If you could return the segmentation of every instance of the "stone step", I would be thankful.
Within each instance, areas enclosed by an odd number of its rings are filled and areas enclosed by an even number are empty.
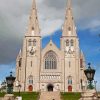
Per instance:
[[[61,100],[60,97],[60,92],[41,92],[40,99],[38,100]]]

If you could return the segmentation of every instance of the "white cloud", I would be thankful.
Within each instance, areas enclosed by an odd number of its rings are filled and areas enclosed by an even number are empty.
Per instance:
[[[44,19],[42,23],[45,21],[44,26],[43,24],[42,27],[41,34],[42,36],[46,36],[52,34],[53,34],[53,32],[58,30],[61,26],[62,22],[63,21],[59,19],[53,20],[49,20],[47,19],[45,20]],[[45,26],[46,26],[46,27],[45,28]]]
[[[1,46],[0,55],[1,55],[0,62],[6,61],[12,61],[13,59],[15,60],[17,54],[22,42],[22,39],[27,30],[28,24],[28,19],[30,12],[32,0],[2,0],[0,3],[0,48]],[[61,28],[61,27],[64,22],[65,15],[66,5],[67,0],[36,0],[38,13],[39,20],[41,32],[42,37],[43,36],[47,36],[51,34],[58,29]],[[78,27],[78,31],[80,29],[91,29],[91,31],[99,30],[100,24],[99,25],[100,20],[99,16],[100,16],[99,10],[100,12],[100,5],[99,7],[100,1],[100,0],[90,0],[86,1],[82,0],[73,0],[73,10],[75,21]],[[5,54],[4,54],[1,52],[5,52]],[[16,48],[17,47],[19,48]]]

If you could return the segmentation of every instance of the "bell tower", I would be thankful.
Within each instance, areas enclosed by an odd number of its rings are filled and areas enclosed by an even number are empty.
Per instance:
[[[77,36],[76,29],[73,16],[72,12],[71,1],[72,0],[68,0],[67,5],[66,13],[65,18],[65,19],[62,29],[62,42],[61,40],[62,44],[61,47],[64,52],[65,50],[65,55],[68,56],[70,54],[72,57],[74,55],[75,57],[76,49],[80,48],[79,47],[78,38]]]
[[[74,91],[73,88],[74,86],[74,89],[77,89],[77,85],[79,84],[79,71],[78,73],[79,67],[79,54],[80,52],[79,47],[79,43],[76,31],[76,29],[73,16],[72,11],[71,0],[68,0],[67,5],[66,13],[65,18],[65,19],[62,29],[61,45],[61,49],[63,53],[64,61],[64,69],[63,67],[64,75],[64,91],[66,92],[71,90]],[[70,76],[70,81],[71,81],[69,84],[68,80],[69,82],[69,78]],[[67,73],[66,74],[66,69],[69,72]],[[70,87],[71,89],[69,90],[68,88]],[[75,74],[76,72],[77,74],[77,75]]]
[[[23,91],[39,91],[39,77],[40,63],[41,59],[40,61],[41,53],[41,39],[39,25],[38,21],[37,12],[35,0],[33,0],[31,12],[29,19],[29,23],[27,33],[25,35],[23,43],[22,54],[22,66],[21,73],[22,73],[20,82],[23,83]],[[30,88],[31,86],[31,90]]]

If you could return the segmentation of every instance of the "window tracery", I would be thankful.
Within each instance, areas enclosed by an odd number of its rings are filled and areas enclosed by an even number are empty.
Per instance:
[[[69,40],[66,40],[66,46],[69,46]]]
[[[36,39],[33,40],[33,41],[30,39],[29,38],[28,45],[29,46],[36,46]]]
[[[55,53],[52,51],[50,51],[46,54],[45,59],[45,69],[57,69],[57,61]]]
[[[34,39],[33,42],[33,46],[36,46],[36,39]]]
[[[72,47],[73,45],[74,47],[74,40],[72,38],[70,42]]]

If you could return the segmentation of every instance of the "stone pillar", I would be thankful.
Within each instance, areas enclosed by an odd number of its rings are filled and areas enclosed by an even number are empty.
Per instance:
[[[78,100],[98,100],[98,97],[95,89],[91,89],[93,90],[87,90],[82,92],[81,96],[83,96]]]

